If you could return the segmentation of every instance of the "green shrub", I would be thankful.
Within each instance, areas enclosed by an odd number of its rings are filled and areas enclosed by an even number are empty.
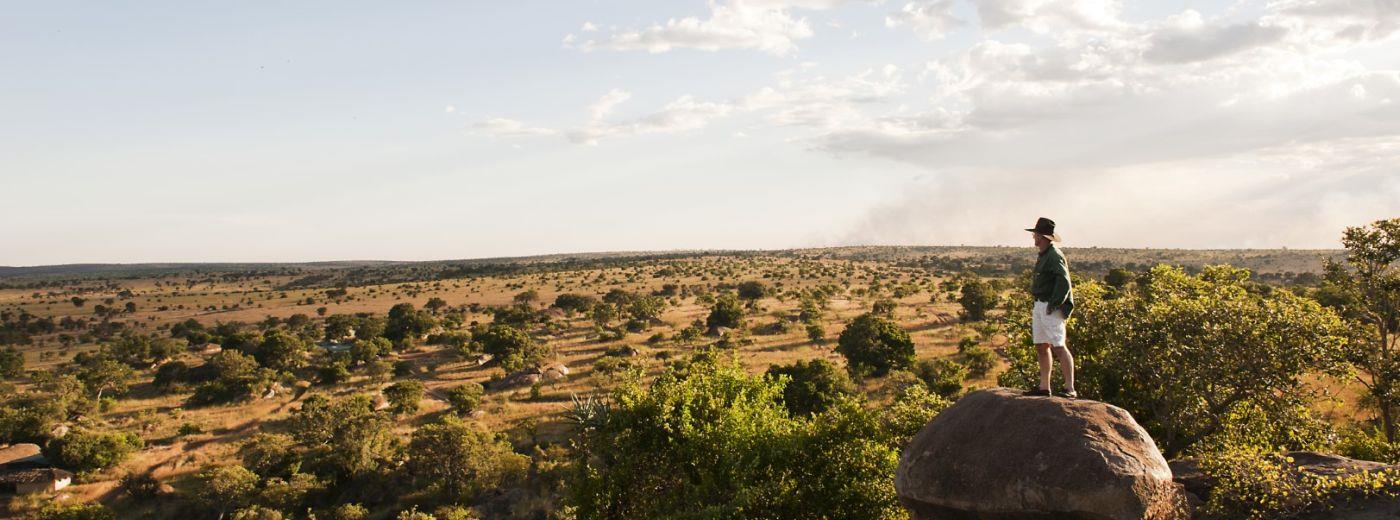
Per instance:
[[[1254,448],[1241,448],[1214,453],[1200,458],[1201,470],[1215,484],[1203,512],[1213,519],[1262,519],[1288,518],[1310,511],[1323,509],[1341,501],[1373,497],[1400,497],[1400,472],[1390,469],[1374,472],[1364,472],[1343,476],[1323,476],[1300,471],[1292,465],[1292,458]]]
[[[983,280],[978,275],[968,273],[962,281],[961,291],[958,300],[963,309],[963,314],[966,319],[972,321],[980,321],[986,319],[988,312],[996,308],[1001,299],[994,285]]]
[[[922,360],[915,365],[913,372],[932,392],[940,396],[952,398],[961,393],[968,373],[967,368],[951,359],[944,357],[928,360]]]
[[[896,420],[853,399],[842,400],[815,417],[793,417],[780,403],[783,387],[775,380],[748,374],[736,359],[706,351],[687,363],[678,363],[648,386],[627,383],[615,390],[608,404],[580,400],[568,417],[580,427],[579,452],[567,490],[579,518],[650,518],[673,517],[737,518],[891,518],[905,515],[894,494],[892,475],[897,464],[899,447],[907,441],[905,420]],[[902,412],[924,419],[933,415],[913,413],[913,403]]]
[[[783,388],[783,404],[794,416],[804,416],[825,411],[845,397],[855,393],[855,388],[848,375],[833,364],[824,360],[817,359],[808,361],[798,361],[790,365],[772,366],[766,371],[770,378],[786,377],[786,383]]]
[[[509,372],[518,371],[539,362],[549,355],[550,351],[545,345],[538,343],[525,331],[511,326],[493,323],[473,334],[473,342],[478,345],[481,351],[493,356],[503,369]]]
[[[908,368],[914,361],[914,345],[907,332],[889,319],[873,314],[864,314],[852,321],[841,334],[838,339],[837,351],[847,359],[848,368],[854,373],[862,373],[866,371],[875,376],[881,376],[893,369]]]
[[[741,329],[744,324],[744,309],[736,296],[726,293],[716,300],[705,322],[707,328],[712,331],[722,327],[734,329]]]
[[[979,378],[985,376],[996,367],[997,359],[997,355],[992,349],[978,345],[974,345],[966,349],[960,349],[964,364],[967,368],[968,372],[971,376]]]
[[[120,463],[143,446],[142,440],[136,434],[125,432],[97,432],[85,429],[76,429],[61,438],[54,440],[50,446],[53,458],[61,465],[76,472],[89,472],[109,468]]]
[[[480,403],[484,394],[484,388],[480,384],[472,382],[467,382],[454,387],[446,391],[446,397],[454,412],[460,415],[467,415],[474,411]]]
[[[505,488],[521,480],[529,465],[529,458],[514,452],[510,444],[502,437],[470,424],[450,417],[442,422],[426,425],[415,431],[409,446],[408,472],[419,486],[455,500],[471,501],[475,496],[485,490]]]
[[[398,382],[385,388],[383,392],[389,402],[394,413],[399,414],[410,414],[418,411],[420,401],[424,398],[425,388],[421,382],[411,379]]]
[[[115,520],[115,514],[105,506],[99,503],[83,504],[68,504],[52,503],[36,513],[33,518],[37,520]]]

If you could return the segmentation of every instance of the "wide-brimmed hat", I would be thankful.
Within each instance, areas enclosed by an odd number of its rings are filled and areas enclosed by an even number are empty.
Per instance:
[[[1055,232],[1055,222],[1045,217],[1040,217],[1037,221],[1034,228],[1025,229],[1027,231],[1032,232],[1044,236],[1050,240],[1055,242],[1059,242],[1060,238]]]

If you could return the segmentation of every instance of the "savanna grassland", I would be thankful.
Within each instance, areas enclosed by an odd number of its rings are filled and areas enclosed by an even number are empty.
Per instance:
[[[1007,335],[991,321],[969,320],[964,288],[971,278],[985,281],[994,297],[1023,291],[1021,275],[1033,265],[1036,252],[1028,248],[873,247],[786,251],[575,255],[457,262],[96,266],[0,269],[0,307],[7,329],[0,342],[21,352],[24,366],[3,384],[6,397],[64,391],[59,374],[76,374],[80,381],[62,412],[28,428],[50,436],[54,428],[133,434],[140,444],[108,464],[95,464],[58,495],[11,499],[10,515],[24,515],[51,500],[104,503],[120,517],[175,517],[194,510],[219,515],[196,497],[210,492],[196,475],[209,468],[246,460],[246,445],[259,434],[285,432],[295,413],[317,395],[336,400],[362,394],[389,412],[391,433],[406,443],[415,431],[453,416],[493,435],[528,460],[530,476],[545,474],[578,433],[577,408],[621,385],[649,381],[675,363],[716,345],[753,374],[800,361],[821,360],[845,369],[847,361],[836,349],[837,337],[854,318],[876,309],[908,333],[917,360],[967,359],[971,347],[996,351],[991,367],[947,377],[927,363],[917,377],[956,380],[948,398],[968,388],[993,386],[1006,368]],[[1339,259],[1342,251],[1066,249],[1076,276],[1088,280],[1140,275],[1156,264],[1177,265],[1192,273],[1215,263],[1250,269],[1255,282],[1274,287],[1317,286],[1324,259]],[[549,517],[561,511],[558,483],[493,495],[477,489],[476,513],[487,517]],[[203,367],[230,351],[245,351],[265,371],[235,387],[201,388],[222,377]],[[375,498],[362,492],[355,500],[369,516],[388,517],[413,505],[441,503],[413,495]],[[899,377],[855,377],[854,388],[875,409],[892,400]],[[1331,390],[1344,398],[1315,404],[1337,420],[1357,417],[1354,389],[1337,383]],[[467,383],[481,384],[480,400],[455,410],[449,393]],[[714,323],[715,309],[726,301],[739,303],[739,323]],[[132,493],[128,475],[149,476],[160,488],[148,494]],[[409,381],[421,382],[422,392],[406,391],[407,398],[384,397],[386,388]],[[492,337],[531,344],[524,354],[493,346]],[[104,355],[119,361],[111,374],[96,372]],[[524,339],[490,328],[505,322]],[[381,469],[391,477],[402,472],[396,462]],[[986,310],[992,315],[1003,313],[995,297]],[[301,518],[309,505],[283,513]],[[12,440],[43,441],[13,433]]]

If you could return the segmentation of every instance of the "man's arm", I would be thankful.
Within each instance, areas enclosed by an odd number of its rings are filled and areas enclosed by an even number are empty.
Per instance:
[[[1067,300],[1071,289],[1071,284],[1066,263],[1062,259],[1052,265],[1052,272],[1055,277],[1055,287],[1047,302],[1046,311],[1049,314],[1060,308]]]

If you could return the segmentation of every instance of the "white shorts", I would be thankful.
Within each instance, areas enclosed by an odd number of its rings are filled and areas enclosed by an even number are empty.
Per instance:
[[[1032,320],[1033,344],[1048,344],[1062,347],[1066,345],[1066,334],[1065,317],[1063,311],[1058,309],[1050,314],[1046,314],[1047,302],[1037,301],[1033,305]]]

